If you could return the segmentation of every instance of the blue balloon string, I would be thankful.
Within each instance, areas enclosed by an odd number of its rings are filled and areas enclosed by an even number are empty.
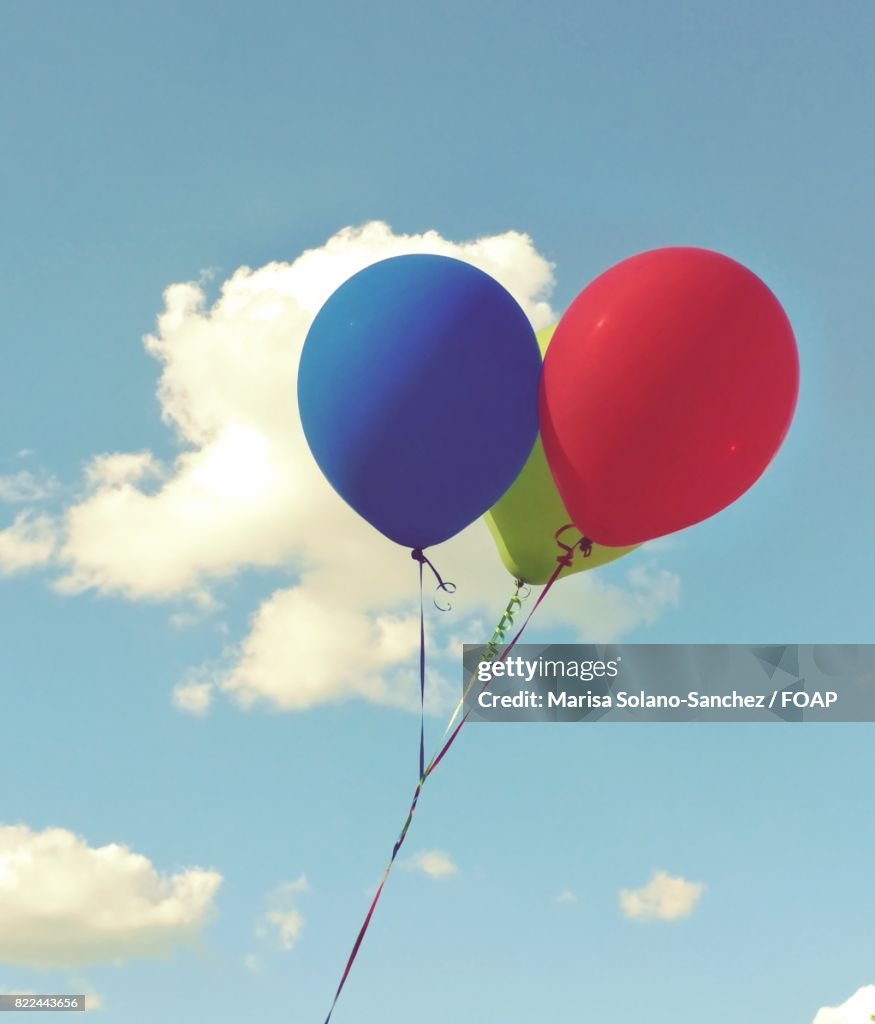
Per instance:
[[[411,557],[419,563],[420,629],[420,698],[421,708],[419,758],[419,769],[418,778],[422,779],[425,769],[424,715],[425,677],[426,659],[423,593],[423,570],[425,565],[429,566],[437,581],[436,590],[451,594],[455,592],[455,584],[443,580],[439,572],[420,547],[411,551]],[[448,611],[452,607],[448,602],[446,606],[439,605],[435,598],[435,606],[442,611]]]
[[[419,659],[420,675],[420,695],[421,701],[419,759],[419,779],[424,774],[425,761],[424,732],[424,704],[425,682],[425,639],[423,593],[423,572],[424,564],[423,560],[419,560],[419,593],[420,615],[420,655]]]

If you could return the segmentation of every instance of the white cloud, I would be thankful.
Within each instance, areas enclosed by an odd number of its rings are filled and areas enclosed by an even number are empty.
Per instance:
[[[13,504],[41,501],[55,493],[58,485],[54,478],[45,474],[36,475],[29,471],[23,470],[14,474],[0,475],[0,502]]]
[[[381,703],[400,703],[403,699],[382,672],[412,655],[419,645],[418,620],[385,615],[373,617],[350,608],[323,603],[302,586],[274,593],[257,611],[236,662],[221,685],[245,708],[260,699],[284,709],[299,709],[355,695]]]
[[[86,1012],[100,1010],[105,1008],[105,1001],[103,996],[95,991],[88,981],[80,977],[76,977],[70,979],[65,987],[66,991],[73,993],[82,993],[85,997],[85,1008]]]
[[[196,868],[161,876],[147,858],[118,843],[94,848],[69,831],[55,827],[37,833],[22,825],[0,827],[0,962],[30,967],[79,967],[85,964],[167,956],[177,945],[193,943],[213,911],[213,899],[222,879],[218,872]]]
[[[104,999],[100,994],[94,991],[85,991],[85,1004],[86,1012],[93,1012],[104,1008]]]
[[[150,478],[156,478],[162,476],[163,470],[157,459],[148,450],[135,453],[110,453],[94,457],[86,468],[85,474],[88,485],[94,488],[108,487],[118,488]]]
[[[418,871],[434,879],[449,877],[458,873],[458,867],[447,853],[436,850],[429,850],[420,852],[400,862],[408,870]]]
[[[573,891],[569,889],[563,889],[557,898],[557,902],[564,904],[575,904],[578,902],[577,897]]]
[[[457,245],[430,231],[420,235],[395,235],[387,225],[377,222],[339,232],[318,249],[309,250],[290,263],[275,262],[254,270],[243,266],[223,283],[218,300],[210,307],[200,283],[175,284],[168,288],[155,334],[146,338],[146,347],[162,366],[159,394],[163,417],[175,430],[184,448],[173,464],[162,469],[148,452],[100,456],[86,473],[92,492],[68,510],[63,588],[70,591],[92,588],[136,598],[161,598],[190,592],[246,566],[341,563],[350,552],[361,553],[353,538],[340,541],[356,518],[325,483],[306,448],[296,411],[294,386],[298,357],[311,320],[329,294],[350,275],[379,259],[402,253],[430,252],[456,256],[482,268],[506,284],[538,327],[556,318],[546,299],[552,285],[552,269],[525,235],[514,232]],[[152,480],[150,490],[139,485],[145,475]]]
[[[825,1007],[818,1012],[814,1019],[813,1024],[870,1024],[875,1018],[875,985],[869,985],[858,990],[853,996],[840,1006],[836,1007]]]
[[[266,972],[266,966],[262,959],[257,954],[251,953],[244,956],[244,965],[247,971],[257,976],[263,976]]]
[[[265,921],[274,928],[281,948],[285,950],[291,950],[299,939],[305,921],[299,911],[292,909],[285,911],[268,911],[265,916]]]
[[[676,920],[690,915],[704,892],[704,884],[687,881],[681,877],[671,876],[663,871],[656,871],[645,886],[634,890],[627,889],[621,890],[619,896],[621,908],[626,917],[635,920]]]
[[[275,708],[300,710],[322,703],[357,698],[399,708],[418,709],[417,673],[410,669],[418,644],[418,612],[412,601],[416,592],[416,568],[403,551],[373,534],[361,540],[358,556],[344,565],[325,560],[304,573],[298,586],[275,592],[264,601],[252,618],[248,635],[237,648],[230,651],[231,664],[220,676],[219,686],[245,708],[260,701]],[[480,521],[430,554],[444,576],[457,584],[450,613],[437,613],[431,605],[432,583],[426,597],[429,635],[428,711],[439,714],[456,705],[459,681],[442,677],[434,668],[436,656],[456,657],[459,643],[487,640],[512,590],[512,582],[501,565],[485,526]],[[538,611],[539,626],[561,627],[580,639],[610,642],[637,626],[650,624],[679,600],[680,584],[677,576],[648,562],[636,565],[631,555],[624,586],[606,582],[595,572],[582,573],[560,582]],[[407,599],[406,611],[381,611]]]
[[[211,705],[213,693],[213,685],[208,682],[192,682],[178,684],[172,692],[172,702],[177,709],[199,716],[205,715]]]
[[[296,879],[289,882],[283,883],[274,890],[273,899],[283,899],[301,893],[310,892],[310,885],[306,875],[302,874]]]
[[[402,708],[417,707],[415,656],[417,641],[416,568],[404,550],[388,541],[347,507],[323,478],[304,441],[295,401],[296,368],[306,331],[325,298],[350,275],[377,260],[402,253],[431,252],[462,258],[493,275],[513,293],[537,328],[557,319],[549,303],[554,271],[527,235],[514,231],[458,244],[433,232],[402,236],[376,221],[357,228],[347,228],[292,261],[238,269],[221,284],[216,301],[208,301],[203,281],[170,285],[155,330],[144,342],[161,367],[158,396],[164,421],[174,431],[181,450],[163,464],[149,451],[104,453],[91,460],[85,472],[85,492],[62,516],[58,591],[71,594],[90,589],[140,600],[186,599],[203,615],[218,607],[212,592],[218,581],[248,567],[279,568],[294,573],[294,584],[271,593],[253,613],[248,633],[226,652],[212,682],[243,708],[261,704],[284,710],[356,698]],[[591,572],[563,581],[539,613],[540,624],[568,627],[579,638],[609,641],[640,624],[648,624],[678,601],[678,578],[642,559],[640,552],[632,556],[625,584],[608,584]],[[440,570],[460,587],[451,613],[441,617],[430,607],[431,666],[450,629],[457,638],[487,638],[509,595],[510,583],[482,521],[431,553]],[[6,572],[49,562],[55,549],[49,520],[22,523],[6,543]],[[197,714],[209,698],[201,680],[184,677],[173,696],[176,705]],[[428,687],[431,711],[455,703],[457,683],[434,674]],[[182,611],[171,622],[182,629],[199,619]],[[0,572],[4,565],[4,535],[0,533]]]
[[[638,627],[652,625],[669,609],[677,607],[680,599],[681,585],[677,575],[650,562],[635,560],[625,574],[625,586],[606,585],[596,573],[586,576],[594,598],[584,606],[575,608],[582,633],[586,639],[610,642]]]
[[[57,535],[55,523],[50,517],[43,515],[34,516],[25,510],[16,517],[13,524],[0,532],[0,576],[9,576],[24,570],[47,565],[52,562],[57,547]]]
[[[269,907],[256,928],[256,935],[263,939],[272,938],[284,951],[289,951],[297,944],[304,927],[304,918],[294,904],[298,895],[309,891],[310,887],[306,875],[302,875],[294,881],[283,883],[270,894]],[[257,957],[253,954],[253,960],[258,961]]]

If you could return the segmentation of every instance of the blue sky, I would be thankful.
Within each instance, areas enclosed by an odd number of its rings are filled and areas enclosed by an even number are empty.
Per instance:
[[[4,370],[0,377],[0,477],[10,481],[0,524],[8,533],[0,626],[0,825],[17,826],[22,850],[49,827],[81,836],[82,847],[45,852],[0,940],[0,989],[69,991],[79,983],[100,994],[108,1021],[320,1020],[407,803],[415,766],[416,720],[408,711],[416,651],[363,662],[360,696],[332,677],[309,703],[294,689],[303,638],[324,628],[331,597],[339,595],[337,630],[368,643],[391,609],[403,649],[416,576],[406,554],[326,506],[326,538],[307,515],[323,506],[315,477],[283,478],[297,454],[269,434],[284,431],[280,388],[262,402],[255,353],[270,363],[332,274],[279,273],[293,297],[274,333],[253,325],[270,261],[289,264],[349,226],[384,221],[395,234],[343,242],[355,260],[431,229],[453,245],[500,235],[532,318],[561,310],[600,269],[643,248],[680,243],[716,248],[749,265],[776,291],[796,328],[803,374],[798,414],[782,453],[756,488],[721,516],[565,587],[555,613],[533,623],[531,640],[562,640],[612,625],[629,642],[867,642],[871,633],[872,355],[872,39],[875,15],[869,3],[680,4],[400,5],[154,3],[132,7],[90,2],[7,4],[0,15],[2,168],[0,269]],[[545,1020],[809,1024],[820,1007],[840,1004],[874,979],[870,726],[528,726],[469,728],[427,789],[406,851],[442,851],[458,870],[445,878],[403,867],[394,876],[335,1018],[340,1021]],[[83,878],[95,850],[115,842],[146,858],[161,877],[200,868],[199,885],[221,884],[202,904],[179,896],[176,932],[199,935],[194,945],[128,933],[124,965],[73,954],[99,905],[170,891],[116,850],[105,885],[75,905],[64,966],[40,970],[39,892]],[[497,563],[484,533],[436,559],[461,585],[454,621],[433,614],[437,672],[455,684],[455,641],[471,639],[508,597],[500,574],[466,578],[464,566]],[[675,921],[631,921],[620,912],[619,890],[641,888],[658,869],[706,887],[689,917]],[[168,285],[201,280],[206,310],[242,265],[231,294],[254,305],[201,317],[191,289],[161,298]],[[190,506],[192,477],[206,481],[214,504]],[[286,950],[271,913],[282,914],[295,939]],[[308,578],[305,556],[317,552],[319,573]]]

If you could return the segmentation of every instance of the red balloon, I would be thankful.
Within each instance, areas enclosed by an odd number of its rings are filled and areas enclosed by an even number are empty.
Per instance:
[[[798,355],[792,328],[778,300],[756,274],[726,256],[698,248],[674,247],[649,251],[625,260],[600,275],[579,294],[559,323],[546,354],[540,396],[541,437],[556,485],[574,524],[592,540],[605,546],[627,546],[668,534],[710,517],[737,499],[760,477],[782,443],[790,424],[798,395]]]

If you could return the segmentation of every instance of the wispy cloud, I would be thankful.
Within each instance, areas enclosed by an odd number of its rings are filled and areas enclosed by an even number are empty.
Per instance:
[[[209,682],[191,682],[178,684],[172,691],[172,702],[177,709],[198,716],[204,716],[208,711],[211,705],[214,686]]]
[[[47,473],[35,474],[25,469],[13,474],[0,475],[0,502],[13,504],[18,503],[33,503],[41,501],[55,494],[58,488],[58,481]]]
[[[296,905],[298,896],[309,891],[310,887],[306,875],[301,875],[297,879],[282,884],[271,892],[268,902],[268,908],[260,920],[256,928],[256,937],[274,942],[281,950],[290,951],[295,947],[302,933],[305,921],[303,916]],[[257,956],[253,954],[257,963],[261,963]]]
[[[249,973],[258,976],[263,976],[267,971],[267,967],[264,961],[258,954],[251,953],[244,956],[244,966]]]
[[[440,879],[449,877],[457,874],[459,869],[450,856],[444,852],[437,850],[427,850],[419,852],[400,862],[403,867],[409,870],[420,872],[433,879]]]

